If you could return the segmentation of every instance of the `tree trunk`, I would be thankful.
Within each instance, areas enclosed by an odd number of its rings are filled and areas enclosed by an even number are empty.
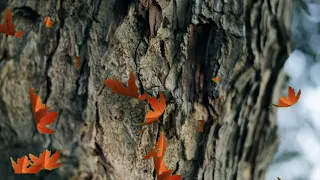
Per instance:
[[[277,101],[278,95],[283,79],[282,67],[291,50],[290,29],[292,0],[212,0],[158,0],[143,10],[140,2],[125,0],[71,0],[45,1],[9,0],[7,6],[11,10],[16,31],[23,30],[25,34],[20,38],[2,35],[0,51],[0,160],[0,173],[2,179],[70,179],[145,180],[154,179],[153,160],[142,160],[156,141],[160,131],[159,124],[154,122],[142,135],[137,132],[142,128],[134,124],[143,121],[148,106],[145,102],[112,93],[110,89],[105,87],[104,80],[108,77],[116,77],[122,82],[127,82],[130,71],[135,72],[139,89],[155,96],[160,92],[164,93],[168,105],[162,119],[165,129],[167,148],[164,160],[170,168],[183,175],[183,179],[223,180],[227,179],[248,180],[264,179],[266,169],[270,163],[277,147],[277,127],[275,111],[270,105]],[[38,154],[46,149],[53,151],[60,150],[63,166],[51,171],[42,171],[36,175],[15,175],[8,157],[16,159],[30,153]],[[46,105],[60,113],[52,127],[56,132],[51,135],[39,134],[35,128],[29,98],[29,87],[33,87]],[[44,20],[46,16],[52,17],[55,23],[50,29],[45,26]],[[82,62],[78,71],[74,66],[75,56],[80,56]],[[199,119],[205,120],[204,131],[199,133]],[[211,79],[217,75],[222,80],[215,84]],[[155,18],[161,12],[163,19]],[[3,20],[5,8],[2,12]]]

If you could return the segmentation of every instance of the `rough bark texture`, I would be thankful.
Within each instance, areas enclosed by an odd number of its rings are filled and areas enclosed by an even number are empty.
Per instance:
[[[130,71],[134,71],[137,77],[137,83],[141,91],[156,95],[161,91],[166,96],[167,106],[163,119],[168,144],[165,160],[169,167],[174,169],[186,179],[225,180],[225,179],[252,180],[264,179],[265,171],[270,163],[277,146],[277,133],[275,111],[270,106],[276,99],[283,77],[281,69],[291,49],[290,33],[291,13],[291,0],[166,0],[159,0],[153,4],[160,8],[163,19],[155,37],[149,40],[150,31],[148,23],[154,23],[151,27],[157,29],[159,16],[141,8],[140,2],[127,0],[61,0],[45,1],[9,0],[7,6],[11,8],[16,29],[26,31],[21,39],[2,35],[0,50],[0,171],[1,179],[52,179],[79,179],[136,180],[153,179],[153,160],[142,160],[143,156],[150,150],[157,139],[159,128],[157,122],[140,136],[137,132],[141,129],[133,123],[143,122],[147,104],[143,102],[112,93],[104,84],[105,78],[116,76],[122,82],[126,82]],[[52,151],[61,149],[63,166],[53,171],[32,175],[14,175],[9,157],[17,158],[30,153],[38,154],[47,148]],[[53,126],[56,131],[54,135],[41,135],[36,131],[29,101],[29,87],[34,88],[46,105],[59,112],[59,116]],[[46,28],[44,22],[45,15],[52,17],[56,22],[52,28]],[[74,56],[81,56],[81,70],[74,69]],[[203,133],[199,133],[199,119],[205,119],[205,128]],[[217,85],[210,80],[217,75],[222,78]]]

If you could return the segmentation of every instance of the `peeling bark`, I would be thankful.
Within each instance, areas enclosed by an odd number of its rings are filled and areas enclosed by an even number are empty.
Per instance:
[[[292,2],[288,0],[232,0],[199,0],[161,0],[153,1],[162,8],[161,24],[154,33],[155,37],[149,39],[147,33],[149,26],[146,16],[141,9],[141,1],[113,0],[73,1],[69,0],[47,1],[8,0],[7,6],[11,9],[16,30],[24,30],[25,34],[20,39],[1,35],[0,54],[0,174],[3,179],[107,179],[123,180],[153,179],[153,162],[142,158],[157,140],[160,130],[158,124],[153,124],[141,135],[137,134],[141,128],[133,124],[144,121],[147,105],[143,102],[112,93],[104,84],[105,78],[116,76],[121,82],[126,82],[131,71],[135,71],[138,86],[141,91],[156,95],[160,92],[164,93],[167,103],[167,108],[163,117],[168,144],[165,159],[168,166],[185,179],[219,179],[255,180],[263,179],[277,147],[277,129],[275,111],[270,105],[275,102],[283,79],[282,67],[291,50],[290,30]],[[8,157],[16,159],[29,153],[38,154],[47,148],[52,151],[60,149],[63,166],[53,171],[23,176],[15,176]],[[41,135],[36,131],[31,111],[28,92],[30,87],[34,88],[48,106],[60,113],[52,128],[57,132],[52,135]],[[50,28],[46,28],[44,24],[45,15],[55,19],[55,24]],[[80,70],[75,70],[74,65],[75,56],[79,56],[81,60]],[[199,132],[199,119],[205,120],[204,132]],[[211,79],[216,76],[221,77],[221,81],[216,84]]]

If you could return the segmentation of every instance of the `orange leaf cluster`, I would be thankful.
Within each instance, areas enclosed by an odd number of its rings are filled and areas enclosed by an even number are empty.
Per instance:
[[[51,170],[61,166],[62,163],[56,163],[56,162],[60,156],[60,151],[57,151],[50,157],[51,152],[46,149],[43,153],[40,154],[39,158],[30,153],[29,155],[30,161],[27,156],[25,156],[18,158],[17,163],[10,157],[11,163],[14,170],[15,174],[34,174],[38,172],[43,169]],[[41,101],[40,97],[34,93],[34,89],[30,87],[30,98],[32,109],[33,114],[35,119],[37,129],[40,133],[47,134],[51,134],[55,132],[45,126],[52,123],[53,123],[58,114],[57,112],[48,112],[49,108],[44,105]]]
[[[147,97],[147,100],[151,106],[152,110],[148,110],[148,111],[145,118],[146,118],[146,122],[145,123],[141,123],[138,125],[150,125],[162,115],[166,107],[166,102],[164,97],[162,93],[160,91],[160,101],[158,101],[158,99],[154,97],[148,97],[147,96],[147,94],[139,95],[138,90],[139,92],[137,85],[136,87],[135,80],[136,80],[133,72],[131,72],[130,75],[128,82],[128,87],[126,87],[120,82],[115,78],[112,80],[108,78],[105,82],[106,86],[112,90],[112,92],[141,100],[144,100]]]
[[[15,174],[34,174],[40,171],[41,165],[33,166],[29,166],[31,162],[30,161],[27,156],[22,156],[24,157],[18,158],[17,163],[10,157],[11,163],[14,170]]]
[[[51,152],[46,149],[43,153],[40,154],[39,158],[38,158],[30,153],[29,156],[31,160],[31,162],[26,155],[20,158],[18,158],[17,163],[10,157],[11,163],[14,170],[15,174],[35,174],[41,170],[43,169],[50,170],[54,169],[62,165],[62,163],[59,163],[55,162],[59,159],[60,155],[60,151],[59,150],[57,151],[50,157]]]
[[[46,149],[43,153],[40,154],[39,158],[30,153],[29,156],[33,163],[33,165],[41,165],[41,169],[51,170],[61,166],[62,164],[63,163],[59,163],[55,162],[59,159],[60,155],[60,150],[56,151],[50,158],[51,152]]]
[[[301,92],[300,88],[299,90],[296,96],[295,97],[295,92],[293,88],[289,86],[288,89],[288,98],[285,96],[281,97],[278,103],[279,104],[273,104],[274,106],[279,107],[289,107],[297,103],[300,97]]]
[[[12,15],[9,8],[8,9],[7,7],[6,12],[3,24],[0,25],[0,33],[2,33],[8,35],[14,36],[19,38],[23,35],[23,31],[20,31],[16,33],[14,29],[14,26],[12,20]]]
[[[54,23],[54,21],[52,21],[51,22],[50,17],[45,17],[45,23],[46,27],[50,28]]]
[[[139,99],[140,100],[144,100],[147,96],[147,100],[153,110],[148,110],[148,111],[145,117],[147,121],[144,123],[139,123],[139,125],[150,125],[155,121],[159,119],[159,117],[163,114],[166,107],[166,102],[164,96],[160,91],[159,96],[160,101],[154,97],[149,97],[145,94],[139,95],[137,87],[135,83],[135,77],[132,71],[128,81],[128,87],[126,87],[115,78],[112,80],[108,78],[105,82],[106,86],[112,90],[112,92]],[[163,129],[155,148],[144,157],[144,159],[148,159],[153,157],[155,169],[157,173],[158,180],[179,180],[183,177],[180,175],[171,175],[174,171],[169,169],[165,164],[163,159],[166,148],[166,145],[164,132]],[[139,133],[143,133],[146,128],[143,128]]]
[[[169,169],[165,164],[164,159],[164,155],[166,148],[166,144],[165,137],[163,129],[160,136],[160,137],[157,143],[156,142],[156,147],[144,157],[144,159],[148,159],[152,157],[153,157],[154,164],[154,168],[155,168],[158,180],[180,180],[182,177],[182,175],[173,175],[171,174],[175,171]]]
[[[42,102],[39,96],[34,93],[34,89],[32,88],[30,88],[30,98],[32,109],[34,116],[37,129],[40,133],[46,134],[50,134],[54,133],[54,130],[47,128],[46,125],[53,123],[58,114],[58,112],[49,112],[47,111],[51,108],[49,107],[45,107],[45,106]]]

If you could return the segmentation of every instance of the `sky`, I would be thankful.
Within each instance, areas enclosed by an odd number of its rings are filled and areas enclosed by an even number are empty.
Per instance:
[[[284,69],[289,78],[288,85],[292,87],[297,91],[301,88],[301,94],[300,99],[297,104],[288,108],[278,108],[278,123],[280,143],[278,149],[271,166],[267,171],[266,180],[274,180],[278,177],[284,180],[320,180],[320,0],[303,0],[307,5],[307,9],[303,10],[302,6],[297,5],[294,9],[293,14],[292,27],[292,37],[295,44],[296,48],[290,55],[285,65]],[[283,89],[283,95],[287,95],[287,89]]]

